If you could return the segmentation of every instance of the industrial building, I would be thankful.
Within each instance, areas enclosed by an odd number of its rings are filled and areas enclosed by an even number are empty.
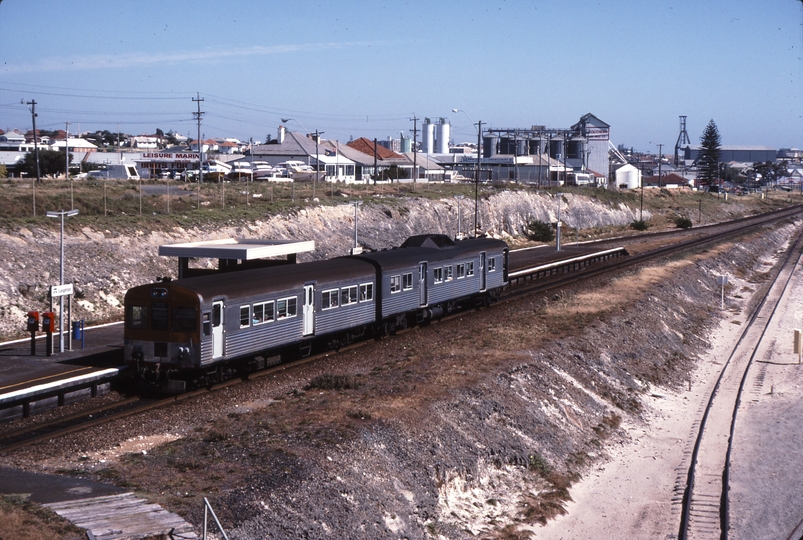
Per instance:
[[[536,125],[526,128],[498,128],[492,127],[483,130],[482,143],[482,157],[480,174],[482,181],[512,181],[542,185],[606,185],[609,174],[610,125],[590,113],[585,115],[572,127],[559,129]],[[472,177],[477,166],[476,155],[452,156],[441,161],[444,166],[454,166],[465,176]],[[443,131],[442,123],[434,125]]]
[[[765,146],[721,146],[719,150],[720,152],[720,161],[724,163],[735,162],[753,163],[760,162],[774,162],[778,155],[778,151],[773,148]],[[688,145],[682,148],[684,161],[688,165],[695,165],[702,149],[700,145]]]

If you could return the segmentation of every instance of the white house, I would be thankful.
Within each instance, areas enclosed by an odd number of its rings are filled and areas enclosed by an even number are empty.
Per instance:
[[[134,136],[129,139],[129,144],[131,148],[146,149],[158,149],[159,138],[151,136]]]

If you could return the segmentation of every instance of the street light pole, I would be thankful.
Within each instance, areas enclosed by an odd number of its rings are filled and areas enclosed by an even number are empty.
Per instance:
[[[458,202],[458,212],[457,233],[456,238],[460,238],[462,230],[461,225],[461,209],[460,204],[461,200],[465,198],[463,195],[458,195],[454,198],[456,198]]]
[[[305,132],[305,136],[306,135],[312,132],[308,131],[305,126],[295,118],[283,118],[280,120],[284,123],[287,123],[292,120],[299,124]]]
[[[478,189],[480,178],[482,147],[481,133],[482,135],[482,122],[480,121],[476,124],[477,128],[477,164],[475,178],[475,200],[474,223],[474,237],[477,237],[478,227]],[[461,112],[474,124],[469,115],[463,109],[452,109],[453,113]]]
[[[315,180],[313,188],[313,200],[315,199],[316,191],[316,186],[319,181],[320,164],[319,157],[319,146],[320,136],[325,132],[320,132],[316,129],[315,135],[316,155],[316,173]]]
[[[355,209],[354,220],[354,247],[351,254],[357,254],[358,250],[358,238],[357,234],[358,230],[357,226],[358,212],[358,206],[363,205],[362,201],[358,200],[357,201],[353,201],[349,204],[353,204]]]
[[[561,219],[561,213],[562,199],[563,193],[555,193],[558,200],[557,221],[556,226],[556,251],[561,251],[561,230],[562,226]]]
[[[475,200],[474,223],[474,237],[478,236],[478,188],[480,180],[481,168],[482,144],[481,138],[482,130],[482,123],[480,120],[477,124],[478,132],[477,155],[477,167],[475,185]]]
[[[68,211],[50,211],[46,212],[46,217],[56,218],[60,218],[60,277],[59,284],[64,286],[64,220],[65,216],[69,217],[77,215],[79,212],[76,208]],[[64,312],[64,297],[62,294],[59,298],[59,352],[64,352],[63,316]]]

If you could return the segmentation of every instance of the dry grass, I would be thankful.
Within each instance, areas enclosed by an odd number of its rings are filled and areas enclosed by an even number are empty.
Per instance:
[[[85,532],[52,512],[38,505],[17,496],[0,496],[0,540],[51,540],[55,538],[66,540],[77,540],[86,538]]]
[[[667,280],[670,276],[693,263],[689,260],[671,262],[664,266],[643,268],[632,274],[611,281],[599,288],[593,290],[572,295],[559,295],[558,301],[549,303],[546,309],[547,316],[600,315],[629,306],[641,298],[658,283]]]

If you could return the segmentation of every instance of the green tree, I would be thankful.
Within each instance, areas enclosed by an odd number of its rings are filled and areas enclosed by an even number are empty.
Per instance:
[[[698,160],[698,170],[697,179],[701,185],[710,185],[716,183],[718,172],[719,163],[721,156],[720,147],[721,141],[719,132],[713,119],[711,119],[705,129],[701,138],[701,148]]]
[[[65,158],[60,150],[53,150],[39,149],[39,168],[41,176],[52,175],[56,175],[64,173],[65,165]],[[21,165],[18,170],[26,173],[30,177],[36,177],[36,155],[33,151],[26,154]],[[69,158],[72,159],[72,153]]]
[[[785,162],[775,162],[767,161],[762,163],[760,162],[754,163],[752,169],[757,173],[761,175],[760,183],[767,186],[776,185],[779,179],[787,175],[788,171]]]
[[[391,181],[399,179],[406,179],[409,175],[407,170],[399,167],[395,164],[381,171],[379,178],[381,180],[389,180]]]
[[[549,242],[556,238],[552,224],[544,222],[540,220],[533,220],[528,223],[526,233],[527,237],[531,240],[543,242]]]

